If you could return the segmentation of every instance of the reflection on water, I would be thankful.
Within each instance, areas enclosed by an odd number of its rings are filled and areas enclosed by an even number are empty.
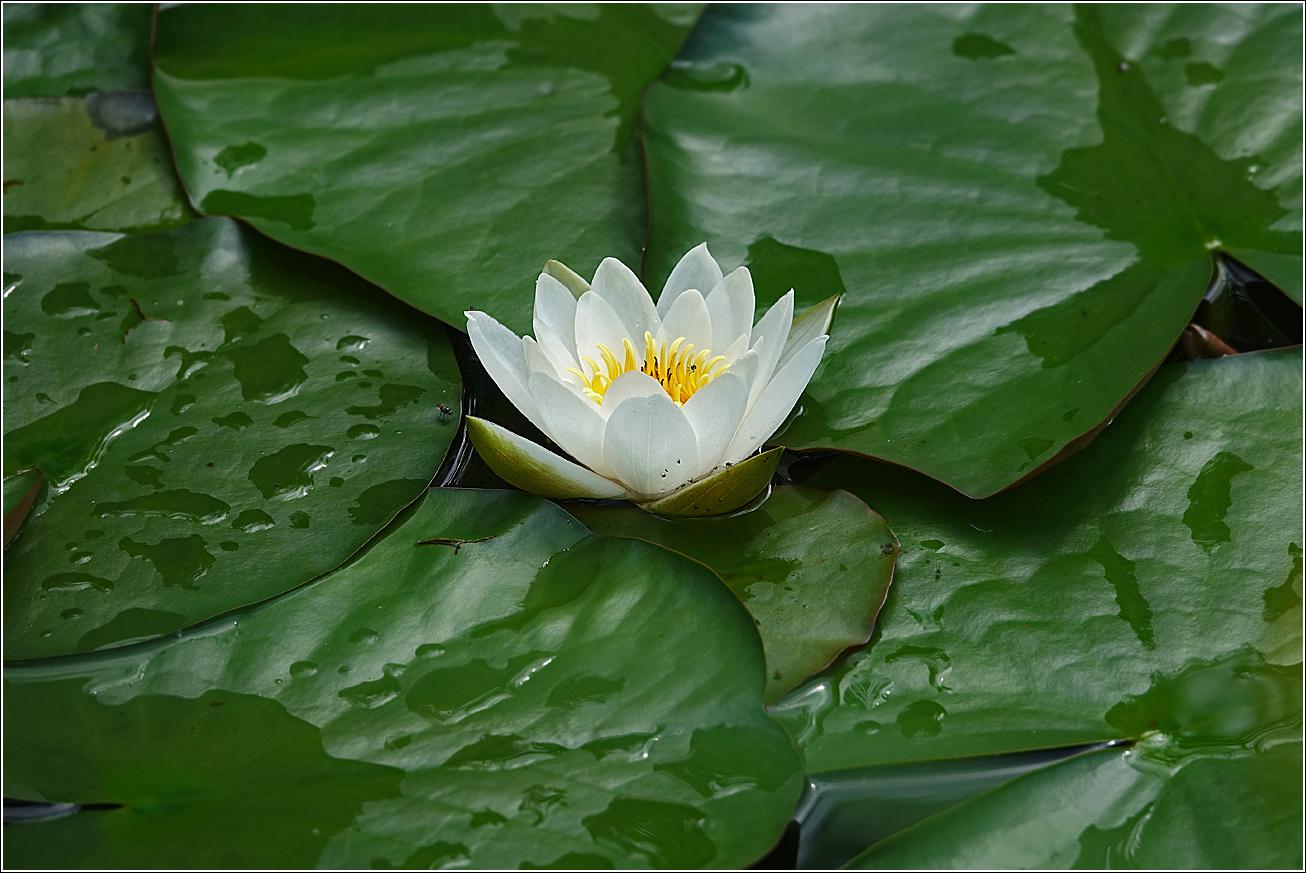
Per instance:
[[[1083,752],[1112,746],[1112,742],[1094,745],[1031,751],[1002,755],[888,765],[822,773],[809,776],[803,795],[788,829],[773,852],[753,865],[753,869],[828,869],[840,867],[877,842],[1007,780]]]

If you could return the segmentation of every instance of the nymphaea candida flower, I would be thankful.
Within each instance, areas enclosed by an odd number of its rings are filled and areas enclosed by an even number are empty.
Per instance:
[[[749,271],[742,266],[725,277],[703,243],[686,254],[672,271],[656,304],[634,273],[615,258],[604,259],[590,284],[558,262],[550,260],[536,282],[533,337],[520,338],[485,312],[467,311],[469,338],[485,368],[510,401],[575,462],[488,421],[469,416],[467,429],[477,450],[498,475],[526,491],[552,498],[625,498],[650,511],[672,515],[708,515],[734,511],[757,495],[771,478],[780,450],[754,454],[785,420],[820,362],[837,296],[824,301],[794,319],[792,289],[754,325],[754,289]]]

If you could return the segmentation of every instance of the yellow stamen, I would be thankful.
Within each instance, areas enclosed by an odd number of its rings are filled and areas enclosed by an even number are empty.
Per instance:
[[[608,370],[608,375],[610,379],[614,379],[624,371],[612,351],[608,349],[605,345],[599,344],[598,348]]]
[[[585,394],[600,405],[610,385],[623,374],[638,370],[658,381],[672,400],[680,406],[700,389],[729,368],[723,355],[712,356],[709,349],[695,350],[695,346],[684,337],[678,337],[670,343],[655,343],[651,332],[645,332],[642,358],[631,340],[623,338],[620,357],[604,344],[597,344],[597,350],[602,366],[592,356],[580,356],[589,371],[588,375],[580,369],[568,368],[578,379]]]

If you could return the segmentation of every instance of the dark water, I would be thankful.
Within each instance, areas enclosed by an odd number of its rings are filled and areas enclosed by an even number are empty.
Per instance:
[[[1222,254],[1217,257],[1217,273],[1193,316],[1193,322],[1209,330],[1238,352],[1246,352],[1299,345],[1303,339],[1302,308],[1277,287],[1231,257]]]

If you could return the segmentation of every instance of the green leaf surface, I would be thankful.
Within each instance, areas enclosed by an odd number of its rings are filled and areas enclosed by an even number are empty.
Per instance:
[[[568,509],[596,534],[642,538],[684,554],[712,568],[745,604],[761,634],[767,661],[766,701],[773,702],[802,679],[826,666],[841,649],[867,641],[890,584],[899,547],[885,520],[848,492],[777,486],[757,508],[729,517],[714,519],[676,519],[656,517],[627,505],[575,505]]]
[[[1301,10],[1289,7],[1247,8],[1217,4],[1138,4],[1127,8],[1105,4],[1097,9],[1100,31],[1146,76],[1164,110],[1167,125],[1191,132],[1223,158],[1257,157],[1245,169],[1258,188],[1275,191],[1284,212],[1269,228],[1295,236],[1296,245],[1267,248],[1220,236],[1222,247],[1302,303],[1303,145],[1300,129],[1302,110]],[[1223,186],[1233,178],[1209,178],[1210,205],[1233,216],[1248,203]]]
[[[651,225],[645,277],[655,288],[685,250],[706,238],[724,268],[748,264],[764,305],[794,287],[797,309],[841,293],[826,356],[781,442],[796,448],[830,447],[874,456],[924,472],[973,497],[989,496],[1040,469],[1067,444],[1103,423],[1164,356],[1189,319],[1210,280],[1212,247],[1301,261],[1301,9],[1293,6],[927,6],[911,4],[719,6],[703,18],[669,76],[646,92],[643,138],[648,160]],[[1194,62],[1222,64],[1219,82],[1176,79],[1183,63],[1159,57],[1182,31]]]
[[[99,93],[86,98],[4,100],[4,232],[63,229],[152,232],[177,226],[195,218],[175,173],[172,157],[149,92]]]
[[[879,843],[847,866],[852,869],[1296,869],[1302,867],[1301,820],[1302,743],[1277,743],[1261,754],[1217,755],[1198,759],[1172,773],[1138,764],[1137,751],[1104,750],[1081,755],[1015,779]]]
[[[55,97],[101,91],[150,88],[150,74],[148,57],[153,4],[141,3],[4,3],[3,81],[5,97]]]
[[[5,555],[4,589],[6,657],[23,658],[83,651],[159,635],[286,590],[338,565],[418,495],[432,479],[457,429],[457,417],[440,414],[437,403],[458,405],[460,380],[444,327],[413,312],[340,268],[288,250],[227,219],[212,219],[146,237],[84,232],[33,232],[6,236],[4,320],[5,473],[40,465],[49,480],[49,492]]]
[[[333,258],[417,307],[462,328],[468,308],[485,310],[520,334],[529,331],[534,279],[548,258],[557,258],[588,276],[605,256],[636,264],[647,226],[643,174],[633,138],[639,91],[668,64],[696,15],[694,8],[630,5],[509,6],[437,4],[433,5],[343,6],[250,5],[227,8],[181,5],[160,12],[155,52],[157,96],[192,200],[203,213],[236,215],[289,245]]]
[[[1046,749],[992,756],[907,762],[808,775],[808,784],[793,821],[798,825],[797,869],[839,869],[877,842],[1020,775],[1088,750],[1082,746],[1069,749]]]
[[[41,470],[35,468],[21,471],[3,480],[3,529],[4,545],[6,548],[26,518],[37,498],[44,478]]]
[[[808,480],[807,485],[845,487],[883,515],[903,545],[894,582],[871,644],[793,691],[771,709],[800,744],[811,772],[892,762],[986,754],[1140,736],[1150,725],[1124,724],[1110,714],[1120,702],[1184,671],[1193,659],[1215,659],[1244,649],[1262,653],[1271,666],[1302,662],[1301,352],[1299,348],[1167,365],[1092,446],[1046,475],[984,502],[971,501],[915,473],[857,458],[840,458]],[[1238,708],[1232,698],[1202,699],[1201,706]]]
[[[433,489],[360,558],[312,585],[170,641],[6,670],[6,777],[29,794],[70,802],[123,804],[6,831],[5,862],[23,867],[469,867],[483,870],[549,867],[740,867],[767,850],[785,825],[802,785],[797,755],[783,731],[760,708],[764,654],[747,612],[710,571],[663,548],[627,539],[594,537],[566,513],[541,499],[518,493]]]

